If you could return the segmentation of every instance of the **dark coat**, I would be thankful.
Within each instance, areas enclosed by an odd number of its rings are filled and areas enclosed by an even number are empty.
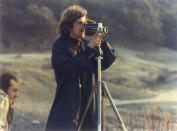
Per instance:
[[[79,41],[76,40],[70,37],[59,37],[53,45],[52,54],[52,64],[55,74],[57,84],[56,93],[53,105],[51,109],[46,128],[46,131],[70,130],[77,130],[77,123],[81,117],[84,110],[91,92],[94,86],[96,86],[97,72],[97,62],[95,58],[97,50],[87,47],[88,42],[84,39],[80,44],[80,46],[76,46]],[[102,70],[106,69],[114,62],[115,58],[114,51],[108,43],[104,41],[101,45],[102,51],[103,51]],[[96,101],[96,97],[94,97],[86,117],[85,123],[84,125],[90,129],[95,129],[97,124],[96,120],[97,118]]]

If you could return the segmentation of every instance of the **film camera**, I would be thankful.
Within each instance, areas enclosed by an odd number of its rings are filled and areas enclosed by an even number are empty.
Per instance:
[[[108,27],[105,26],[104,28],[102,23],[91,24],[93,23],[89,24],[91,23],[87,24],[85,24],[85,34],[89,36],[93,35],[94,33],[98,31],[98,32],[106,34],[107,32],[108,34]]]

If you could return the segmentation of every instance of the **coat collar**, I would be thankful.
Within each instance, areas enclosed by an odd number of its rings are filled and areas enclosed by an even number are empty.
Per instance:
[[[71,45],[70,44],[74,46],[78,46],[77,45],[80,41],[77,39],[73,38],[69,36],[62,36],[61,38],[65,40],[67,40],[67,45]]]
[[[0,90],[0,95],[2,95],[8,97],[8,96],[1,88]]]
[[[82,41],[73,38],[69,36],[65,36],[65,37],[62,36],[61,38],[65,41],[65,45],[63,46],[65,46],[67,51],[72,57],[76,55],[77,54],[77,50],[79,47],[80,50],[84,50],[83,40],[80,40]],[[78,44],[79,43],[81,44]]]
[[[5,93],[1,88],[0,90],[0,96],[7,97],[11,104],[11,102],[10,98],[7,93]]]

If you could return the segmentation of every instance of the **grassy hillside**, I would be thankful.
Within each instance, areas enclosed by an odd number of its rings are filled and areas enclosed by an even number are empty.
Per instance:
[[[177,53],[173,51],[163,48],[158,48],[154,46],[149,52],[138,50],[134,51],[123,47],[115,48],[118,56],[115,62],[108,70],[103,72],[102,78],[106,83],[110,92],[116,103],[125,123],[129,130],[136,129],[158,129],[162,128],[167,129],[173,129],[177,127],[174,123],[177,119],[176,115],[177,113],[175,109],[177,105],[176,104],[177,97],[176,96],[177,88],[176,90],[177,69],[176,67],[177,63],[173,60],[177,58]],[[56,85],[54,75],[50,63],[50,53],[36,54],[0,54],[0,72],[7,70],[16,72],[20,79],[20,94],[15,104],[15,109],[14,123],[12,129],[14,131],[40,131],[44,130],[47,119],[55,94]],[[120,127],[110,106],[107,99],[105,101],[105,113],[106,129],[112,131]],[[156,125],[152,124],[156,122]]]

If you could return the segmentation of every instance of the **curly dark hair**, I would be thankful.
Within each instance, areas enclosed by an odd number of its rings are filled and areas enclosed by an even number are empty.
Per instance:
[[[18,81],[17,77],[12,73],[10,72],[6,72],[2,74],[0,78],[0,89],[1,89],[6,93],[7,93],[10,86],[10,80],[12,79],[16,81],[17,83]]]
[[[82,7],[77,5],[72,5],[74,6],[71,6],[64,10],[61,15],[60,21],[59,21],[57,30],[60,35],[63,36],[69,36],[70,30],[72,29],[73,25],[73,24],[75,21],[76,20],[80,18],[85,16],[86,18],[87,14],[87,10],[83,8]]]

